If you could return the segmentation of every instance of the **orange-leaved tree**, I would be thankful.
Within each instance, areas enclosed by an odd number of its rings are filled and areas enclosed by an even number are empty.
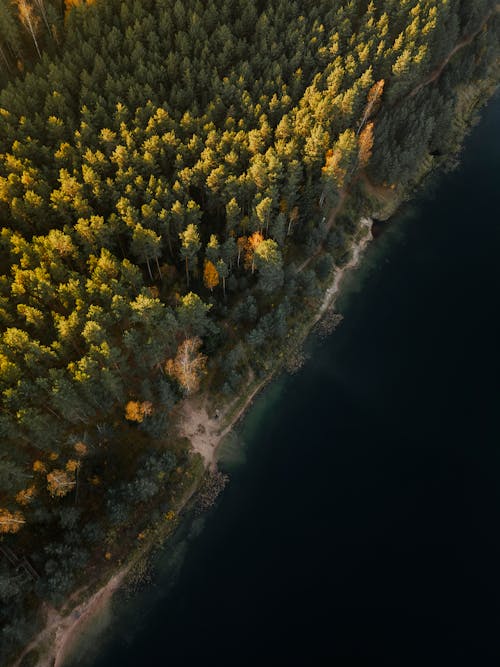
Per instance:
[[[367,104],[364,111],[362,119],[358,128],[357,133],[359,135],[365,123],[378,109],[384,89],[385,83],[384,79],[381,79],[370,88],[367,99]]]
[[[129,421],[134,421],[139,423],[143,423],[144,417],[152,415],[153,410],[153,406],[151,402],[147,401],[142,402],[138,401],[129,401],[126,406],[125,411],[125,418]]]
[[[6,509],[0,509],[0,533],[17,533],[20,529],[26,522],[22,513],[18,511],[12,512]]]
[[[371,158],[374,139],[373,133],[374,123],[370,122],[365,125],[358,138],[358,163],[360,168],[365,168]]]
[[[206,287],[212,291],[219,283],[219,275],[216,267],[210,260],[206,259],[204,266],[204,283]]]
[[[36,490],[34,485],[32,485],[22,490],[17,493],[15,498],[17,503],[23,506],[30,504],[36,494]]]
[[[52,497],[63,497],[75,487],[76,483],[74,471],[68,470],[56,469],[47,474],[47,488]]]
[[[248,242],[246,246],[245,253],[245,268],[251,268],[253,274],[255,270],[255,251],[256,249],[264,239],[263,235],[259,232],[255,232],[248,238]]]

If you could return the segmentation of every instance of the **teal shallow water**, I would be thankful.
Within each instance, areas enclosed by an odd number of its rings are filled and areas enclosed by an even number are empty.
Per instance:
[[[449,664],[466,659],[482,665],[500,657],[500,542],[499,341],[500,161],[500,98],[495,98],[467,142],[461,167],[401,212],[369,248],[359,270],[348,277],[338,306],[345,320],[329,339],[309,343],[311,357],[299,374],[278,378],[256,401],[234,438],[225,448],[222,464],[232,479],[214,511],[185,525],[161,558],[153,584],[131,601],[118,600],[115,619],[99,643],[84,641],[72,665],[100,667],[143,665],[313,665],[368,659],[386,664]]]

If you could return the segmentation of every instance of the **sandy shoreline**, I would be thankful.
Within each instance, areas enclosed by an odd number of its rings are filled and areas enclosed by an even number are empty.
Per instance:
[[[224,411],[218,412],[218,418],[210,418],[207,409],[207,397],[194,397],[185,401],[180,412],[181,416],[179,430],[182,435],[190,439],[194,451],[199,453],[203,458],[207,467],[215,467],[217,459],[217,450],[220,443],[233,428],[249,408],[255,397],[272,378],[273,373],[255,386],[249,394],[242,405],[228,421],[226,416],[231,413],[234,403],[228,405]],[[335,269],[332,282],[325,292],[322,302],[316,314],[311,321],[309,331],[323,317],[327,310],[333,308],[340,289],[342,279],[346,273],[357,266],[364,250],[372,238],[371,229],[372,222],[371,218],[365,217],[360,220],[359,231],[366,230],[359,242],[354,242],[351,247],[352,257],[344,267]],[[249,381],[250,386],[254,378],[251,377]]]
[[[63,667],[71,653],[88,628],[89,623],[108,609],[114,593],[119,589],[131,568],[131,562],[116,572],[105,585],[100,588],[89,598],[73,609],[69,614],[65,615],[52,608],[46,608],[47,613],[46,626],[29,644],[12,667],[19,667],[23,658],[32,650],[38,650],[41,654],[36,667]],[[210,417],[208,411],[208,397],[203,395],[185,399],[180,405],[178,411],[178,433],[190,439],[193,451],[202,455],[206,469],[216,468],[218,446],[247,411],[255,397],[272,378],[275,373],[271,373],[267,378],[255,384],[240,406],[237,400],[216,413],[217,416]],[[351,244],[352,257],[346,265],[334,271],[332,282],[325,292],[324,297],[316,314],[311,320],[309,330],[313,327],[334,304],[338,295],[344,275],[358,265],[363,252],[372,237],[371,232],[371,218],[363,218],[360,222],[360,230],[367,229],[359,241]],[[253,375],[249,375],[249,386],[254,382]]]
[[[50,646],[37,662],[37,667],[62,667],[71,650],[82,635],[90,620],[103,612],[108,606],[114,593],[122,584],[130,568],[130,564],[119,570],[105,585],[100,588],[89,598],[73,609],[68,615],[64,616],[52,607],[46,608],[47,616],[45,627],[25,649],[23,653],[13,665],[13,667],[19,667],[22,660],[30,651],[37,649],[43,652],[44,646],[50,642]]]

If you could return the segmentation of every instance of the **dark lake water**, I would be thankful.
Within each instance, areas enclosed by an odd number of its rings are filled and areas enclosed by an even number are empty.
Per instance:
[[[149,665],[293,665],[354,664],[365,658],[372,664],[497,664],[500,657],[500,319],[499,315],[500,195],[500,98],[496,97],[467,141],[460,170],[439,178],[438,184],[399,214],[367,251],[361,268],[347,279],[339,307],[345,318],[341,327],[327,339],[310,343],[311,358],[297,375],[280,378],[259,398],[239,430],[240,441],[226,448],[222,466],[231,473],[231,482],[214,511],[184,529],[164,556],[154,583],[135,599],[116,605],[123,608],[106,632],[106,641],[80,647],[76,664],[97,667]]]

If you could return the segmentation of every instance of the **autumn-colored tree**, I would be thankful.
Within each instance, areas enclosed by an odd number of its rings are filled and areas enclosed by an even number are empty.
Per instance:
[[[374,123],[370,122],[365,125],[358,138],[358,164],[361,169],[367,165],[371,157],[374,139],[373,133]]]
[[[65,467],[67,472],[74,473],[77,471],[81,464],[80,462],[74,459],[69,459]]]
[[[0,509],[0,533],[17,533],[26,522],[22,513],[17,511],[15,512],[11,512],[6,509]]]
[[[66,470],[56,469],[47,474],[47,488],[52,497],[63,497],[75,487],[76,482],[74,473]]]
[[[151,402],[147,401],[142,402],[138,401],[129,401],[126,406],[125,411],[125,418],[129,421],[134,421],[140,423],[142,423],[145,417],[151,415],[153,411],[153,406]]]
[[[23,506],[26,506],[31,503],[36,493],[35,485],[30,485],[30,486],[22,490],[17,493],[15,498],[17,503]]]
[[[68,11],[73,7],[78,6],[82,4],[82,0],[63,0],[64,2],[64,6],[66,11]]]
[[[367,104],[364,111],[362,119],[357,131],[357,134],[360,134],[366,121],[375,113],[379,106],[385,85],[385,81],[381,79],[372,86],[369,91],[367,100]]]
[[[168,360],[166,364],[166,371],[170,376],[175,378],[188,396],[189,395],[195,393],[199,388],[202,375],[205,373],[207,357],[199,352],[203,341],[198,337],[186,339],[179,347],[175,359]]]
[[[92,0],[64,0],[64,4],[67,13],[71,8],[76,7],[82,5],[86,1],[87,4],[92,4]]]
[[[42,57],[36,34],[38,27],[39,19],[34,10],[34,7],[26,0],[16,0],[19,14],[19,18],[22,24],[32,37],[38,55],[40,59]]]
[[[256,249],[264,239],[262,234],[259,232],[254,232],[248,239],[245,250],[245,268],[251,268],[252,274],[254,273],[255,269],[255,264],[254,257]]]
[[[129,421],[143,422],[143,417],[142,412],[140,408],[140,401],[129,401],[125,407],[125,418]]]
[[[36,460],[33,464],[33,471],[36,472],[40,473],[44,473],[46,472],[46,468],[45,464],[41,461],[40,460]]]
[[[83,457],[87,454],[88,450],[88,449],[87,445],[83,442],[81,441],[77,441],[79,442],[75,443],[74,448],[75,451],[78,456]]]
[[[217,269],[213,263],[209,260],[205,260],[204,269],[204,283],[206,287],[212,291],[219,283],[219,275]]]

